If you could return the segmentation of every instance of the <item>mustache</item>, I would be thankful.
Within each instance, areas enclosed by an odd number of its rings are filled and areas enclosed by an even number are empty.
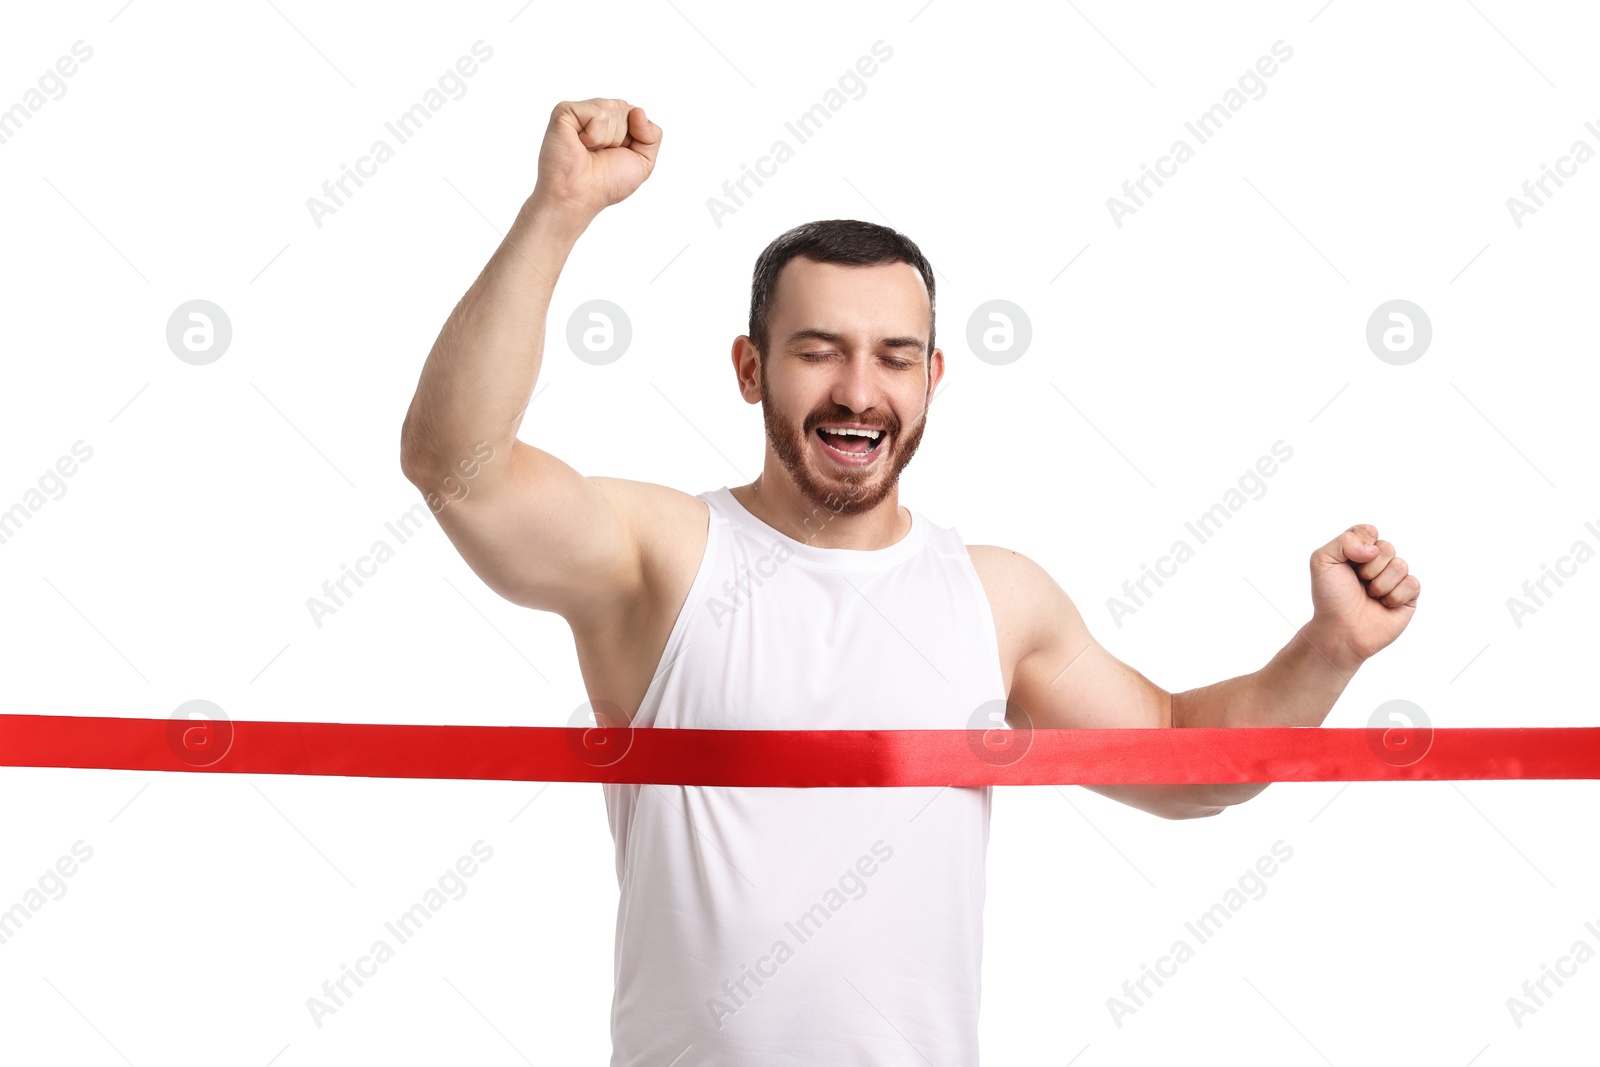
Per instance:
[[[897,435],[900,428],[898,420],[894,419],[884,422],[858,416],[847,410],[827,413],[814,413],[805,420],[802,427],[805,433],[809,434],[824,423],[859,423],[871,428],[881,430],[892,435]]]

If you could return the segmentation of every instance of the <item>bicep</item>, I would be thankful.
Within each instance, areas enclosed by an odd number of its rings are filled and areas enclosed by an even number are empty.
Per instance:
[[[1094,639],[1073,602],[1048,573],[1037,567],[1022,616],[1025,634],[1013,681],[1011,703],[1020,709],[1035,728],[1151,728],[1171,726],[1171,695],[1132,667],[1117,659]]]
[[[991,564],[994,587],[1011,631],[1004,636],[1019,649],[1005,716],[1012,729],[1153,729],[1173,726],[1173,695],[1110,653],[1091,634],[1071,598],[1042,567],[1015,552]],[[1198,805],[1185,785],[1086,785],[1082,788],[1164,819],[1183,819],[1217,813],[1222,809]]]
[[[511,602],[572,617],[587,609],[637,592],[643,581],[643,555],[631,525],[627,485],[615,479],[585,477],[555,456],[514,439],[508,463],[441,509],[436,519],[467,564],[490,588]]]
[[[1172,694],[1111,654],[1094,639],[1069,596],[1041,569],[1031,582],[1037,594],[1029,599],[1031,613],[1026,616],[1028,647],[1018,660],[1007,720],[1013,728],[1060,729],[1111,729],[1172,727]],[[1197,806],[1186,787],[1149,785],[1085,785],[1086,789],[1121,803],[1171,820],[1215,814],[1219,808]]]

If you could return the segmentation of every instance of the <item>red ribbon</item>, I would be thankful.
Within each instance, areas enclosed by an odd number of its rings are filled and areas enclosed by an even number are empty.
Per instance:
[[[0,715],[0,766],[379,777],[784,787],[1178,784],[1397,780],[1600,779],[1600,728],[1216,728],[824,731],[409,725],[22,715]]]

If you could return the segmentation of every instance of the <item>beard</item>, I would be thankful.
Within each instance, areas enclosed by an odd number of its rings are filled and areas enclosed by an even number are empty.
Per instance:
[[[895,489],[900,474],[916,452],[926,425],[926,402],[923,415],[914,420],[913,429],[903,438],[901,422],[890,413],[885,422],[860,418],[846,407],[834,405],[811,413],[799,424],[775,411],[769,399],[764,361],[761,371],[763,391],[762,403],[763,421],[769,443],[796,487],[813,506],[828,509],[836,515],[855,515],[871,511]],[[809,445],[817,426],[830,422],[863,422],[883,431],[888,437],[876,447],[893,451],[877,459],[870,469],[834,468],[824,471],[814,468]]]

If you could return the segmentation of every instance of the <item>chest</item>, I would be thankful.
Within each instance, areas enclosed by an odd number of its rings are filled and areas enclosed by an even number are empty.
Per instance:
[[[988,596],[966,555],[929,550],[882,571],[831,570],[773,556],[768,545],[731,536],[716,539],[689,592],[676,626],[662,652],[663,670],[642,699],[638,724],[700,728],[797,729],[870,729],[965,728],[978,709],[1006,695],[1007,677]]]

